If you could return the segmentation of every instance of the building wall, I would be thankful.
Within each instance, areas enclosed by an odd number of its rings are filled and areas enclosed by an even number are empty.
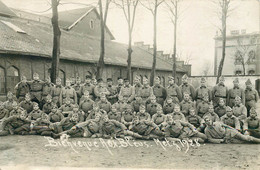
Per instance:
[[[256,56],[256,62],[253,64],[247,65],[249,64],[245,64],[245,71],[247,76],[250,69],[251,71],[251,67],[255,69],[255,75],[260,74],[260,66],[259,62],[260,58],[260,50],[259,52],[260,44],[260,38],[259,34],[255,34],[257,35],[249,36],[242,35],[240,36],[235,36],[231,38],[227,38],[226,47],[226,55],[222,74],[225,75],[235,75],[237,70],[239,70],[243,71],[243,66],[240,64],[235,64],[235,58],[236,53],[239,49],[243,54],[245,51],[245,61],[247,61],[249,52],[253,50],[255,52]],[[216,76],[217,74],[218,68],[220,61],[222,57],[222,41],[220,38],[216,39],[215,40],[215,67],[214,72]],[[241,45],[238,44],[238,39],[241,43]],[[255,37],[255,41],[251,41],[254,39]]]
[[[4,100],[7,92],[10,91],[14,92],[14,87],[20,80],[23,75],[27,77],[28,81],[32,79],[34,73],[38,73],[42,80],[46,79],[50,74],[51,62],[51,58],[46,58],[34,56],[17,55],[7,54],[0,54],[0,99]],[[68,79],[74,80],[78,75],[84,82],[86,74],[95,75],[96,71],[96,64],[71,61],[60,59],[60,76],[64,85],[67,78]],[[120,77],[125,78],[127,74],[126,67],[118,66],[106,65],[103,76],[103,79],[112,78],[114,83],[117,84],[117,78]],[[134,77],[137,75],[142,76],[140,77],[146,76],[150,78],[150,69],[132,68],[132,76]],[[162,85],[167,86],[168,84],[168,77],[173,73],[170,71],[157,71],[156,74],[161,77]],[[181,82],[181,78],[184,73],[177,73],[177,80],[179,80],[178,84],[182,83]]]

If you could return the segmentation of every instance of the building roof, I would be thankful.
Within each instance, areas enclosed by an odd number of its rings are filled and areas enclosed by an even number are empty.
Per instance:
[[[17,15],[10,9],[0,0],[0,15],[1,15],[12,17]]]
[[[236,39],[242,37],[253,37],[251,36],[255,37],[259,37],[260,36],[260,32],[252,32],[252,33],[238,34],[240,33],[232,35],[228,35],[227,34],[226,39]],[[222,36],[220,34],[219,36],[215,36],[214,39],[217,40],[222,40]]]
[[[52,31],[52,26],[50,25],[34,21],[30,21],[23,19],[15,17],[15,18],[0,17],[0,52],[3,53],[18,54],[36,56],[46,57],[51,58],[52,52],[52,42],[53,38]],[[61,30],[61,59],[65,59],[75,61],[97,63],[99,58],[100,48],[100,39],[81,34],[74,32],[70,32]],[[123,66],[127,66],[127,45],[108,40],[105,40],[105,64]],[[138,68],[151,69],[153,57],[150,53],[138,47],[133,46],[132,61],[132,67]],[[157,70],[172,71],[172,64],[162,59],[157,58]],[[16,32],[11,28],[7,25],[1,21],[6,21],[16,26],[25,32],[26,34]],[[177,72],[187,72],[181,68],[177,68]]]

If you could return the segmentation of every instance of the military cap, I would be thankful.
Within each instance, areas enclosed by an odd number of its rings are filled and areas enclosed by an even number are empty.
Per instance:
[[[150,97],[151,101],[152,99],[156,99],[156,96],[155,95],[151,95]]]
[[[206,82],[206,81],[205,77],[201,77],[201,82]]]
[[[252,85],[252,84],[250,79],[248,79],[245,83],[245,85]]]
[[[52,99],[52,97],[49,93],[46,97],[47,101],[49,99]]]
[[[221,81],[225,81],[225,80],[224,76],[220,76],[219,79]]]
[[[62,78],[58,77],[57,76],[56,81],[61,81],[61,79]]]
[[[8,97],[12,97],[13,95],[14,94],[10,91],[8,91],[7,96]]]
[[[140,108],[144,108],[145,109],[146,108],[144,104],[142,104],[138,107]]]
[[[176,103],[174,107],[175,109],[176,107],[180,108],[180,105]]]
[[[110,81],[112,81],[112,78],[107,78],[107,82]]]
[[[241,97],[240,96],[236,96],[235,99],[237,99],[241,100]]]
[[[155,79],[157,79],[161,80],[161,77],[160,76],[156,76]]]
[[[193,107],[189,108],[189,111],[195,111],[195,109],[196,108]]]
[[[226,112],[231,112],[232,110],[232,108],[228,106],[226,108]]]
[[[255,107],[253,107],[250,109],[250,113],[257,113]]]
[[[90,75],[86,75],[85,79],[86,78],[87,79],[91,79],[92,77]]]
[[[168,76],[169,81],[170,80],[174,80],[174,77],[172,76]]]
[[[123,79],[122,77],[118,77],[118,80]]]
[[[99,83],[104,81],[102,80],[104,79],[101,78],[97,79],[98,84]]]
[[[38,106],[38,103],[34,102],[33,101],[33,106]]]
[[[233,83],[239,83],[239,79],[237,78],[236,77],[233,81]]]
[[[40,75],[38,73],[34,73],[33,76],[33,77],[38,76]]]
[[[185,73],[182,77],[182,79],[188,79],[188,77]]]
[[[74,108],[79,108],[79,105],[78,104],[74,104],[73,107]]]
[[[127,82],[128,81],[129,83],[129,79],[127,78],[125,78],[124,81]]]

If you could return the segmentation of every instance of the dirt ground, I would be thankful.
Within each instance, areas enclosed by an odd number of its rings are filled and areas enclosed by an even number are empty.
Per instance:
[[[112,140],[90,139],[76,138],[67,140],[71,143],[73,147],[67,145],[58,145],[59,139],[54,141],[41,136],[9,136],[5,137],[0,137],[0,169],[16,166],[25,167],[29,166],[52,167],[62,167],[66,166],[71,167],[94,167],[103,168],[107,167],[112,168],[162,168],[185,169],[260,169],[260,156],[259,158],[260,145],[254,144],[202,144],[199,146],[190,146],[189,150],[187,150],[187,145],[182,146],[180,143],[176,142],[181,149],[179,152],[176,146],[171,145],[166,145],[164,148],[159,144],[154,141],[136,141],[136,146],[134,146],[134,141],[126,142],[125,139],[121,146],[117,140],[113,140],[117,146],[111,144]],[[78,143],[73,146],[73,141]]]

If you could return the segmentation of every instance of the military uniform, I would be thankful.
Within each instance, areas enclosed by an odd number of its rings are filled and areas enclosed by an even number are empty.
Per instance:
[[[138,120],[142,120],[151,121],[151,117],[149,113],[148,112],[144,112],[144,113],[139,112],[135,115],[140,119]]]
[[[209,88],[204,85],[200,86],[199,88],[197,88],[195,96],[196,103],[197,107],[199,103],[202,102],[203,96],[207,96],[209,97],[209,101],[213,100],[212,99],[212,94]]]
[[[72,121],[70,117],[65,117],[67,118],[62,119],[58,125],[58,132],[61,133],[61,132],[69,130],[79,122],[75,121]]]
[[[115,120],[119,122],[121,121],[121,112],[115,111],[117,112],[113,112],[111,110],[108,114],[108,118],[112,120]]]
[[[30,91],[30,89],[29,85],[25,82],[19,82],[15,87],[16,93],[16,97],[18,100],[18,102],[20,102],[24,99],[26,94]]]
[[[226,100],[228,95],[228,88],[223,84],[218,84],[218,85],[213,87],[212,93],[213,95],[212,94],[213,98],[213,103],[215,107],[216,107],[219,101],[219,98],[223,98],[226,104]]]
[[[151,103],[147,105],[147,109],[146,109],[148,113],[149,113],[151,117],[156,113],[157,113],[157,108],[160,107],[161,107],[161,105],[157,103]]]
[[[184,93],[188,93],[190,96],[192,101],[195,100],[195,96],[196,92],[195,94],[195,88],[191,85],[187,83],[184,83],[180,85],[180,89],[183,97],[184,95]]]
[[[149,85],[145,85],[139,90],[140,96],[142,99],[143,103],[147,103],[149,98],[149,97],[153,95],[153,90]]]
[[[62,85],[55,85],[53,88],[52,96],[52,100],[54,104],[55,104],[59,107],[62,105],[60,100],[61,90],[63,88]]]
[[[197,115],[200,115],[198,116],[203,117],[206,112],[207,114],[209,107],[209,103],[208,103],[204,101],[203,101],[199,103],[196,110],[197,111]]]
[[[129,104],[128,104],[124,101],[119,101],[114,104],[116,108],[119,112],[123,112],[127,107]]]
[[[193,102],[191,101],[187,101],[183,100],[180,104],[180,108],[182,113],[186,116],[188,116],[189,112],[189,108],[190,109],[195,107]]]
[[[69,98],[71,102],[71,103],[76,104],[77,102],[77,95],[75,89],[69,86],[65,86],[67,87],[63,87],[60,94],[60,98],[61,104],[64,104],[64,99]]]
[[[174,112],[169,115],[171,116],[173,120],[177,120],[186,121],[184,114],[180,112]]]
[[[141,99],[141,101],[134,100],[131,104],[133,108],[133,109],[135,112],[139,112],[140,105],[144,104]]]
[[[41,107],[42,98],[42,96],[43,84],[45,83],[40,80],[34,80],[30,82],[27,83],[30,85],[30,92],[32,101],[33,101],[37,102]]]
[[[122,113],[121,122],[128,128],[132,123],[135,113],[135,112],[130,111],[132,112],[124,111]]]
[[[249,114],[249,112],[252,107],[256,107],[256,104],[259,99],[259,97],[258,92],[254,89],[246,89],[245,92],[245,102],[246,100],[245,105],[246,107],[248,112]]]
[[[109,86],[108,84],[107,88],[110,94],[108,95],[107,96],[108,101],[113,105],[115,102],[116,104],[118,94],[117,89],[116,87],[112,85],[113,86]]]
[[[242,122],[244,122],[245,118],[246,120],[247,114],[247,110],[245,106],[241,103],[242,104],[238,104],[234,105],[232,109],[233,111],[234,116],[235,116]]]
[[[30,112],[27,119],[30,120],[36,120],[42,117],[42,114],[46,114],[39,109],[35,110],[34,110]]]
[[[135,84],[134,83],[135,93],[136,98],[138,95],[138,97],[141,96],[141,90],[143,86],[140,82]]]
[[[249,117],[245,120],[244,124],[244,128],[243,126],[244,131],[248,131],[251,136],[258,138],[260,138],[260,119],[256,117],[252,118],[254,117]]]
[[[77,96],[77,104],[79,104],[79,101],[81,97],[81,91],[80,93],[81,84],[79,83],[77,83],[72,86],[76,92]]]
[[[49,114],[50,113],[52,109],[55,105],[55,104],[51,102],[49,103],[45,103],[43,106],[43,107],[42,111],[47,114]]]
[[[94,93],[97,101],[98,100],[99,100],[102,94],[109,95],[110,93],[106,87],[100,86],[96,86],[94,89]]]
[[[2,119],[10,117],[9,116],[9,111],[3,107],[4,108],[0,108],[0,121],[1,123]]]
[[[23,108],[19,107],[17,109],[13,109],[10,113],[9,111],[9,117],[14,116],[19,116],[23,110]]]
[[[233,88],[228,91],[228,95],[227,104],[228,106],[232,107],[236,104],[235,103],[234,101],[236,96],[239,96],[241,99],[243,104],[245,104],[245,94],[243,89],[239,87],[235,87]]]
[[[101,100],[96,104],[100,107],[98,108],[105,110],[107,113],[110,112],[111,108],[111,103],[107,101],[101,101]]]
[[[188,115],[186,118],[187,122],[188,122],[197,128],[199,128],[203,122],[203,120],[200,116],[196,115]]]
[[[226,106],[217,106],[214,110],[217,115],[221,118],[222,116],[226,114]]]
[[[65,117],[66,117],[73,111],[74,105],[72,104],[63,104],[59,109],[60,111],[61,109],[61,111],[64,116]]]
[[[163,107],[164,103],[165,98],[166,100],[167,94],[166,89],[162,86],[158,84],[157,84],[153,86],[153,93],[156,97],[156,102],[162,105]]]
[[[152,117],[151,121],[152,119],[152,123],[153,122],[160,128],[161,128],[167,125],[166,124],[167,119],[166,115],[162,114],[155,113]]]
[[[89,111],[93,109],[93,107],[94,101],[89,98],[86,98],[80,102],[79,107],[79,108],[85,112],[85,114],[88,114]]]
[[[80,96],[81,96],[85,93],[83,92],[87,90],[89,93],[91,99],[94,100],[95,100],[94,91],[95,86],[89,83],[90,84],[86,83],[81,86],[79,92],[80,90]]]
[[[57,122],[61,122],[59,121],[63,120],[64,117],[60,110],[55,111],[57,112],[50,112],[49,114],[50,122],[54,123]]]
[[[14,102],[17,102],[13,99],[9,100],[8,100],[3,103],[3,104],[5,108],[6,109],[10,112],[11,110],[12,112],[13,108],[12,106]]]
[[[172,84],[174,85],[169,85],[166,89],[167,94],[167,98],[171,97],[172,98],[174,103],[178,103],[182,100],[182,96],[181,92],[179,88],[176,84]]]
[[[204,114],[202,118],[204,119],[206,117],[210,117],[213,122],[220,121],[220,120],[217,114],[213,112],[213,113],[208,112]]]
[[[109,120],[102,123],[102,125],[101,130],[102,128],[102,133],[103,137],[119,137],[123,136],[126,129],[127,129],[125,125],[115,120]]]
[[[10,134],[19,134],[21,135],[28,134],[30,130],[30,125],[31,121],[29,120],[23,120],[18,116],[10,116],[2,122],[1,127],[2,131],[0,131],[0,136],[4,136]]]
[[[52,94],[53,89],[54,85],[53,83],[49,82],[45,82],[43,83],[42,94],[42,99],[43,105],[46,103],[46,99],[48,94]]]
[[[176,104],[172,102],[173,103],[168,103],[166,101],[163,107],[163,110],[164,114],[174,113],[173,112]]]
[[[133,98],[134,100],[135,95],[135,91],[134,87],[130,86],[132,85],[128,85],[126,86],[127,85],[122,86],[119,94],[119,96],[120,96],[129,98],[128,99],[127,98],[128,102],[132,102]]]
[[[229,117],[230,116],[225,115],[221,117],[221,122],[223,122],[223,123],[236,129],[238,130],[242,129],[240,127],[240,123],[237,117],[233,115]]]
[[[23,101],[18,105],[27,111],[27,113],[30,113],[33,109],[33,102],[31,101],[27,101],[25,100]]]

